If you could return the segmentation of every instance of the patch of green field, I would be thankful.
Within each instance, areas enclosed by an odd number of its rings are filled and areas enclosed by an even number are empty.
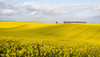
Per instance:
[[[99,45],[100,37],[100,24],[96,24],[80,23],[82,24],[78,23],[73,23],[63,24],[47,23],[36,23],[20,22],[0,22],[0,56],[3,57],[12,57],[10,56],[17,57],[22,57],[20,56],[25,57],[25,56],[32,57],[74,57],[72,56],[77,57],[99,57],[100,51],[100,43]]]

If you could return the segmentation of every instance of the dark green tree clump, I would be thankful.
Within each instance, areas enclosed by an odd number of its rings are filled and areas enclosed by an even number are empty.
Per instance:
[[[57,20],[56,23],[58,23]]]

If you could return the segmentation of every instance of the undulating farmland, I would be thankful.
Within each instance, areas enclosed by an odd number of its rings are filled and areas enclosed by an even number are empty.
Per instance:
[[[26,57],[24,56],[29,57],[100,57],[100,24],[96,24],[80,23],[73,23],[63,24],[59,23],[61,24],[49,23],[36,23],[20,22],[0,22],[0,57]]]

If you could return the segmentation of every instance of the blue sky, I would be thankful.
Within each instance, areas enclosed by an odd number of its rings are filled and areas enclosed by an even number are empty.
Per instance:
[[[16,1],[21,3],[26,2],[37,2],[43,4],[52,4],[52,3],[56,5],[56,4],[60,4],[71,3],[100,3],[100,0],[18,0]],[[12,0],[8,0],[10,1]]]
[[[100,0],[0,0],[0,21],[21,21],[36,22],[40,22],[53,23],[57,21],[59,22],[68,21],[84,21],[89,22],[100,23]]]
[[[94,4],[100,3],[100,0],[18,0],[16,1],[21,3],[26,2],[34,2],[47,5],[49,4],[50,5],[59,5],[66,4],[70,4],[83,3],[96,3]]]

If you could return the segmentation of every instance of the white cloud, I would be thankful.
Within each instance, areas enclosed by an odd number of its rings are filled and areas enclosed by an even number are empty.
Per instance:
[[[32,12],[30,12],[29,15],[34,15],[38,12],[34,11]]]
[[[7,7],[7,3],[6,0],[0,0],[0,9],[2,9]]]
[[[41,7],[41,5],[33,2],[25,2],[19,6],[26,7],[27,7],[31,9],[40,9]]]
[[[18,12],[12,9],[4,9],[6,10],[2,10],[2,14],[14,14]]]
[[[27,20],[31,19],[34,20],[34,17],[36,19],[40,19],[40,21],[43,19],[47,20],[50,19],[56,19],[60,18],[67,19],[67,18],[72,19],[72,18],[74,19],[77,18],[75,19],[79,18],[82,19],[80,18],[85,17],[85,13],[87,15],[91,15],[86,17],[89,17],[95,15],[90,13],[94,12],[93,13],[98,10],[100,10],[100,7],[98,7],[93,4],[88,3],[84,4],[69,4],[57,6],[58,5],[53,6],[40,4],[33,2],[28,2],[18,3],[12,4],[14,3],[7,3],[9,4],[5,3],[8,1],[0,0],[0,11],[1,15],[0,13],[1,17],[2,15],[6,17],[7,14],[8,16],[9,17],[11,17],[10,19],[15,19],[16,16],[20,16],[16,18],[19,18],[21,20],[20,18],[25,19],[29,19]],[[95,8],[97,10],[91,10]],[[10,16],[9,15],[13,14],[11,15],[13,15],[13,17]],[[35,20],[37,21],[39,20]]]
[[[93,9],[97,10],[100,10],[100,6],[96,7]]]
[[[0,2],[4,3],[6,0],[0,0]]]

